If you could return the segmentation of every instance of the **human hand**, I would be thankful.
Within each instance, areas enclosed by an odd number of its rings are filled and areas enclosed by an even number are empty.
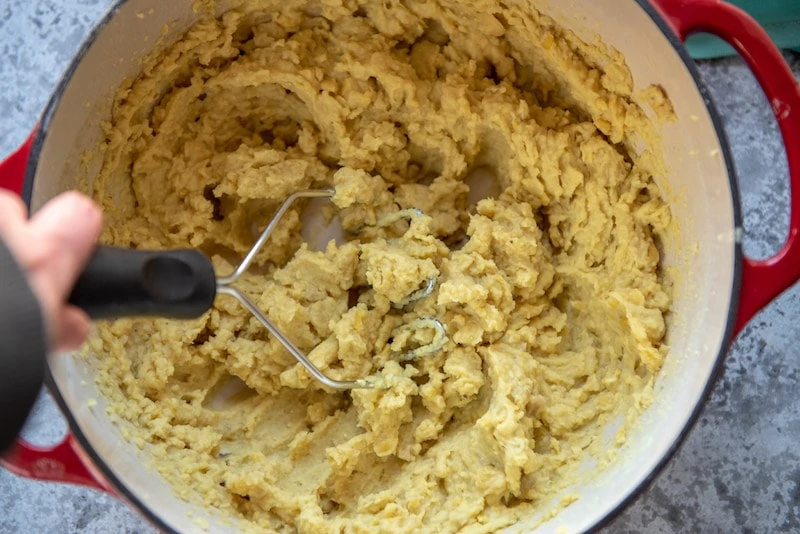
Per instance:
[[[67,304],[67,300],[76,281],[94,249],[102,228],[102,214],[98,206],[87,197],[77,192],[63,193],[49,202],[28,221],[26,207],[18,196],[0,188],[0,238],[7,246],[26,275],[29,283],[40,304],[48,340],[48,347],[52,351],[77,349],[89,334],[90,321],[87,315],[77,307]]]

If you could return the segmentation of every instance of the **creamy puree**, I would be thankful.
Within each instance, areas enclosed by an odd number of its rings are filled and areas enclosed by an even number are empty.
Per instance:
[[[602,435],[609,422],[631,420],[646,406],[667,349],[663,342],[671,291],[660,271],[659,241],[670,226],[670,212],[655,182],[661,171],[652,124],[636,101],[631,76],[620,55],[598,43],[586,44],[522,2],[285,0],[245,3],[217,18],[207,14],[181,37],[146,60],[140,75],[120,88],[105,132],[104,163],[94,191],[109,216],[105,242],[140,248],[196,247],[211,255],[220,276],[228,273],[288,194],[304,188],[336,187],[328,217],[338,216],[348,239],[315,252],[301,242],[301,206],[289,213],[241,286],[324,372],[335,379],[382,377],[389,389],[337,392],[323,389],[233,298],[218,296],[212,311],[195,321],[139,319],[102,324],[92,344],[99,368],[99,384],[126,438],[145,448],[153,466],[187,499],[201,501],[240,521],[240,529],[312,532],[490,532],[542,511],[550,499],[577,479],[580,463],[613,447]],[[425,317],[437,317],[447,327],[448,341],[439,353],[406,363],[396,353],[430,340],[426,328],[410,336],[394,335],[398,326]],[[466,179],[476,169],[495,177],[495,195],[472,204]],[[425,216],[378,229],[378,218],[408,208],[419,208]],[[439,279],[433,295],[403,308],[397,306],[433,276]],[[649,88],[647,100],[669,107],[658,88]]]

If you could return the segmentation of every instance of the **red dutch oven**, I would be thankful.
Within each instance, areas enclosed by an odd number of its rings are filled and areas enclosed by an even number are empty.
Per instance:
[[[533,515],[515,527],[522,529],[585,531],[604,523],[643,490],[672,455],[696,419],[731,342],[748,320],[800,277],[800,200],[800,88],[782,57],[765,32],[745,12],[718,0],[569,0],[553,6],[531,2],[587,40],[595,35],[624,54],[637,88],[660,84],[672,101],[679,121],[663,126],[663,150],[669,169],[664,183],[675,217],[680,220],[680,236],[665,245],[664,264],[681,269],[669,331],[670,354],[657,380],[654,404],[645,412],[621,449],[618,461],[568,491],[581,497],[549,520]],[[84,151],[94,149],[103,140],[97,124],[109,116],[110,98],[125,77],[135,75],[139,59],[149,51],[141,44],[155,41],[165,23],[171,24],[168,37],[178,35],[196,19],[191,0],[130,0],[117,3],[90,34],[52,96],[38,127],[25,144],[0,165],[0,186],[19,192],[33,211],[61,191],[78,187],[78,179],[91,181],[91,171],[82,171],[78,164]],[[52,447],[36,447],[22,440],[0,462],[5,468],[21,476],[88,486],[119,496],[164,531],[205,531],[204,520],[213,532],[235,529],[212,511],[178,499],[169,484],[144,466],[140,451],[124,441],[103,410],[103,402],[94,385],[91,367],[81,360],[60,354],[48,361],[47,385],[69,422],[70,432],[62,442]],[[748,63],[770,101],[787,149],[792,195],[789,237],[777,255],[765,260],[753,260],[742,255],[742,220],[736,180],[727,141],[709,95],[682,43],[690,34],[701,31],[715,34],[730,43]],[[99,400],[93,409],[88,399]]]

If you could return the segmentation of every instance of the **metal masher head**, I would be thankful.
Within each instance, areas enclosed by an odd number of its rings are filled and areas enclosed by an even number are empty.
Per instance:
[[[384,382],[374,377],[367,377],[355,380],[336,380],[327,376],[309,360],[306,354],[293,344],[288,338],[251,299],[233,285],[250,267],[258,253],[266,243],[279,222],[295,201],[302,198],[332,198],[336,192],[332,189],[304,190],[293,193],[282,204],[242,261],[229,276],[217,278],[217,293],[230,295],[238,300],[289,352],[316,380],[329,387],[340,390],[386,387]],[[442,348],[447,339],[444,325],[437,318],[422,318],[396,328],[395,332],[399,335],[407,337],[412,330],[429,328],[433,330],[432,342],[397,355],[399,360],[408,361],[434,354]],[[414,209],[397,212],[381,218],[378,222],[377,226],[388,226],[402,219],[421,216],[423,212]],[[435,288],[436,278],[426,280],[424,287],[412,294],[401,303],[400,308],[429,296]]]

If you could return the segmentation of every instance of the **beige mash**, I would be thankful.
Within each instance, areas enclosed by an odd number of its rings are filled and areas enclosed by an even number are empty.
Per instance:
[[[632,419],[645,407],[667,348],[663,342],[671,291],[660,271],[658,245],[670,224],[670,212],[653,180],[661,173],[656,151],[636,149],[656,131],[637,102],[630,74],[621,56],[597,43],[587,45],[520,1],[423,1],[284,0],[246,3],[218,18],[209,15],[144,64],[142,73],[119,90],[106,132],[104,164],[94,192],[109,214],[105,242],[141,248],[196,247],[211,255],[220,276],[228,273],[288,194],[299,189],[335,186],[336,197],[325,213],[339,217],[348,239],[315,252],[301,241],[301,206],[288,214],[241,287],[328,376],[343,380],[379,375],[391,388],[340,392],[323,389],[233,298],[219,296],[212,311],[196,321],[122,320],[101,325],[91,348],[98,355],[99,383],[125,435],[152,455],[152,464],[185,498],[204,501],[251,529],[310,532],[490,532],[537,512],[574,479],[580,462],[611,447],[602,437],[605,423]],[[448,341],[440,352],[411,362],[400,361],[396,353],[431,340],[429,328],[404,337],[395,329],[422,317],[436,317],[446,326]],[[476,170],[494,177],[494,194],[475,203],[467,179]],[[376,229],[378,218],[408,208],[420,208],[424,216]],[[439,279],[433,294],[421,301],[397,307],[431,277]],[[656,87],[640,97],[668,115],[670,105]]]

